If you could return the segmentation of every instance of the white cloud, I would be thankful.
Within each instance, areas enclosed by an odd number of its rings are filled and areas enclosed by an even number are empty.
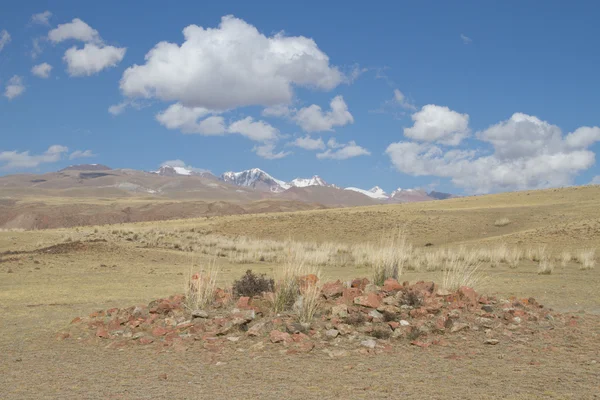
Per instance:
[[[280,105],[276,105],[269,107],[265,108],[262,112],[261,115],[267,117],[287,117],[294,113],[296,111],[291,109],[290,109],[288,105],[282,104],[278,104]]]
[[[0,169],[31,168],[36,167],[44,163],[51,163],[59,161],[68,150],[67,147],[59,145],[52,145],[45,152],[39,155],[31,155],[29,151],[25,151],[20,153],[16,151],[6,151],[0,152]]]
[[[198,168],[192,166],[184,162],[184,161],[180,159],[177,159],[173,160],[169,160],[164,162],[160,164],[161,167],[166,166],[177,167],[186,169],[195,172],[200,172],[198,173],[206,172],[210,173],[211,171],[206,169]]]
[[[63,60],[67,63],[70,76],[89,76],[97,73],[106,68],[115,67],[124,57],[126,52],[126,48],[119,48],[112,46],[99,46],[95,44],[86,43],[83,49],[79,49],[74,46],[67,50],[64,55]]]
[[[459,144],[462,139],[468,136],[469,132],[469,118],[468,114],[461,114],[451,110],[447,107],[430,104],[425,106],[419,111],[411,115],[414,122],[412,127],[404,129],[404,136],[415,140],[431,142],[438,142],[442,144],[453,145]]]
[[[45,11],[43,12],[32,15],[31,19],[31,23],[49,26],[49,20],[53,14],[49,11]]]
[[[391,144],[386,151],[393,164],[399,171],[412,175],[422,176],[427,175],[450,178],[454,184],[472,193],[487,193],[496,191],[533,189],[569,185],[577,174],[593,166],[595,161],[595,154],[585,148],[593,143],[587,134],[599,128],[581,128],[564,137],[559,127],[525,114],[515,113],[509,120],[500,122],[477,134],[477,139],[493,145],[493,154],[482,155],[476,150],[447,149],[430,143],[400,142]]]
[[[265,144],[253,147],[253,150],[258,156],[267,159],[280,159],[287,156],[292,153],[283,151],[276,153],[274,152],[275,148],[275,143],[267,143]]]
[[[600,140],[600,127],[581,127],[571,133],[569,133],[565,139],[567,144],[568,145],[573,148],[585,148]]]
[[[113,105],[109,106],[108,111],[111,114],[115,116],[119,115],[124,112],[127,107],[129,106],[129,102],[127,101],[123,101],[123,102]]]
[[[91,152],[93,151],[89,150],[82,151],[80,150],[76,150],[69,155],[69,158],[70,160],[78,158],[87,158],[94,157],[97,156]]]
[[[23,84],[23,80],[21,76],[14,75],[8,82],[5,88],[4,96],[10,100],[23,94],[25,90],[25,86]]]
[[[334,126],[342,126],[354,122],[353,117],[349,111],[347,106],[342,96],[335,96],[330,103],[331,111],[323,112],[320,106],[314,104],[308,107],[300,109],[293,118],[302,129],[307,132],[332,131]]]
[[[43,63],[35,66],[31,69],[32,74],[38,77],[43,78],[48,78],[53,67],[49,64],[47,63]]]
[[[328,159],[343,160],[359,156],[366,155],[370,155],[371,153],[363,147],[359,146],[353,141],[343,145],[339,144],[335,141],[333,141],[330,147],[337,148],[337,150],[328,149],[324,152],[316,154],[318,159]]]
[[[334,138],[330,138],[327,143],[327,146],[334,149],[343,147],[344,145],[345,144],[338,143],[336,139]]]
[[[593,177],[590,183],[590,184],[595,185],[600,185],[600,175]]]
[[[7,31],[3,29],[4,30],[0,31],[0,51],[2,51],[5,46],[11,41],[11,36]]]
[[[227,130],[231,133],[238,133],[243,135],[254,141],[261,141],[276,140],[278,137],[278,130],[269,124],[263,121],[254,121],[252,117],[247,117],[231,124]]]
[[[472,43],[472,39],[469,37],[461,33],[460,36],[460,37],[464,44],[468,44]]]
[[[394,100],[396,104],[405,109],[412,110],[416,110],[416,107],[406,99],[405,95],[398,89],[394,89]]]
[[[194,107],[192,108],[186,107],[179,103],[170,106],[165,110],[156,115],[156,119],[164,126],[169,129],[177,129],[186,134],[219,135],[225,134],[226,130],[223,118],[218,116],[210,117],[202,121],[198,122],[199,119],[210,115],[213,111],[200,107]]]
[[[30,54],[33,60],[34,59],[35,59],[43,52],[41,42],[45,40],[44,37],[39,37],[41,38],[36,38],[32,39],[32,49]]]
[[[306,150],[325,150],[325,144],[322,138],[314,139],[307,135],[305,137],[301,137],[288,144],[290,145],[302,148]]]
[[[120,84],[121,92],[128,97],[156,98],[166,101],[177,101],[188,107],[200,107],[216,110],[222,110],[251,105],[270,106],[289,103],[292,99],[294,85],[329,90],[342,83],[344,77],[337,67],[330,66],[328,56],[320,50],[313,40],[301,36],[287,37],[282,32],[269,37],[262,34],[253,26],[233,16],[224,16],[217,28],[204,28],[194,25],[187,26],[183,31],[185,40],[181,45],[167,42],[160,42],[146,54],[146,64],[132,66],[124,72]]]
[[[59,24],[57,28],[51,30],[48,34],[48,39],[54,43],[58,43],[67,40],[73,39],[88,43],[101,43],[102,41],[98,32],[79,18],[74,18],[71,23]]]

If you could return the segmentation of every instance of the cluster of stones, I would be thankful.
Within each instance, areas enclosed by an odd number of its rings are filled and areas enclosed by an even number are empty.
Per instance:
[[[464,286],[453,292],[440,289],[434,282],[400,283],[393,279],[386,280],[383,286],[372,285],[367,279],[357,279],[350,282],[330,282],[322,285],[322,301],[319,312],[311,322],[300,322],[294,312],[272,315],[270,304],[272,293],[265,293],[261,296],[233,299],[226,291],[218,290],[213,305],[205,310],[190,310],[185,307],[185,299],[182,294],[154,301],[146,306],[136,306],[122,309],[116,308],[92,313],[88,317],[74,318],[68,330],[59,333],[59,338],[99,341],[106,341],[109,348],[119,348],[137,345],[148,345],[185,350],[198,341],[205,349],[219,351],[225,346],[231,345],[243,350],[255,351],[270,346],[283,346],[289,352],[309,352],[317,348],[335,355],[335,348],[351,348],[363,352],[383,352],[398,340],[422,347],[443,343],[448,335],[470,331],[480,333],[483,343],[493,345],[516,331],[529,334],[536,332],[537,322],[553,320],[553,316],[533,299],[512,299],[503,301],[477,294],[473,289]]]

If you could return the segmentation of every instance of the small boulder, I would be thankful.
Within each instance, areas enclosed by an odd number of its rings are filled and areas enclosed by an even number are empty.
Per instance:
[[[330,299],[339,297],[343,294],[344,288],[344,287],[341,281],[337,280],[336,282],[328,282],[324,284],[321,290],[321,292],[326,299]]]
[[[332,338],[332,339],[337,337],[340,333],[338,330],[334,329],[330,329],[326,331],[325,334],[328,338]]]
[[[402,289],[402,285],[395,279],[393,278],[389,278],[385,280],[383,288],[384,291],[389,292],[397,291]]]
[[[368,339],[360,342],[361,346],[371,349],[374,349],[376,346],[376,341],[373,339]]]
[[[271,343],[289,342],[291,341],[291,337],[289,333],[283,332],[276,330],[271,331],[269,335]]]
[[[192,311],[192,314],[191,314],[193,318],[208,318],[209,316],[207,312],[203,310],[198,310],[200,309]]]
[[[377,308],[381,305],[381,301],[378,295],[374,293],[369,293],[369,294],[361,296],[356,297],[354,300],[354,304],[366,307],[373,308]]]

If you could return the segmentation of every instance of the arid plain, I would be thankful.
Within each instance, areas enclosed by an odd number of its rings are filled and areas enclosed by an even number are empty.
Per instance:
[[[595,251],[600,245],[600,185],[471,197],[407,204],[206,217],[201,218],[36,230],[4,229],[0,234],[0,304],[3,313],[0,328],[0,390],[2,398],[304,398],[571,398],[575,399],[598,398],[600,391],[600,273]],[[115,349],[100,339],[89,341],[57,338],[76,317],[115,307],[123,308],[184,292],[185,283],[192,272],[201,272],[211,265],[219,271],[216,286],[226,288],[249,269],[275,277],[285,263],[296,262],[320,269],[320,282],[372,278],[373,266],[382,247],[394,247],[401,235],[404,249],[398,282],[433,281],[442,285],[451,258],[477,266],[474,290],[497,300],[531,298],[565,317],[541,321],[527,336],[498,331],[498,342],[490,347],[475,328],[447,335],[443,345],[419,346],[404,338],[377,338],[377,351],[326,352],[316,347],[308,353],[291,354],[279,343],[268,342],[260,351],[246,351],[243,337],[238,345],[214,352],[197,342],[183,349],[137,346]],[[123,204],[141,199],[122,199]]]

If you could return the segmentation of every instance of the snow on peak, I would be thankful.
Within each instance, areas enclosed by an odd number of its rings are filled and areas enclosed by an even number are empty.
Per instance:
[[[275,178],[258,168],[255,168],[238,172],[231,172],[233,171],[226,172],[221,175],[221,179],[226,182],[234,185],[254,188],[259,187],[265,188],[269,191],[274,192],[280,192],[287,189],[291,186],[285,182]]]
[[[375,186],[375,187],[369,190],[359,189],[361,188],[349,187],[348,187],[343,190],[349,190],[361,193],[365,195],[374,199],[381,200],[387,200],[389,197],[382,189],[377,186]]]
[[[297,178],[288,183],[290,184],[289,185],[293,187],[298,187],[319,186],[331,186],[325,181],[320,177],[316,175],[311,178]]]
[[[192,171],[183,167],[172,166],[168,165],[163,165],[156,171],[152,171],[152,173],[164,176],[169,176],[182,175],[187,176],[192,175]]]

